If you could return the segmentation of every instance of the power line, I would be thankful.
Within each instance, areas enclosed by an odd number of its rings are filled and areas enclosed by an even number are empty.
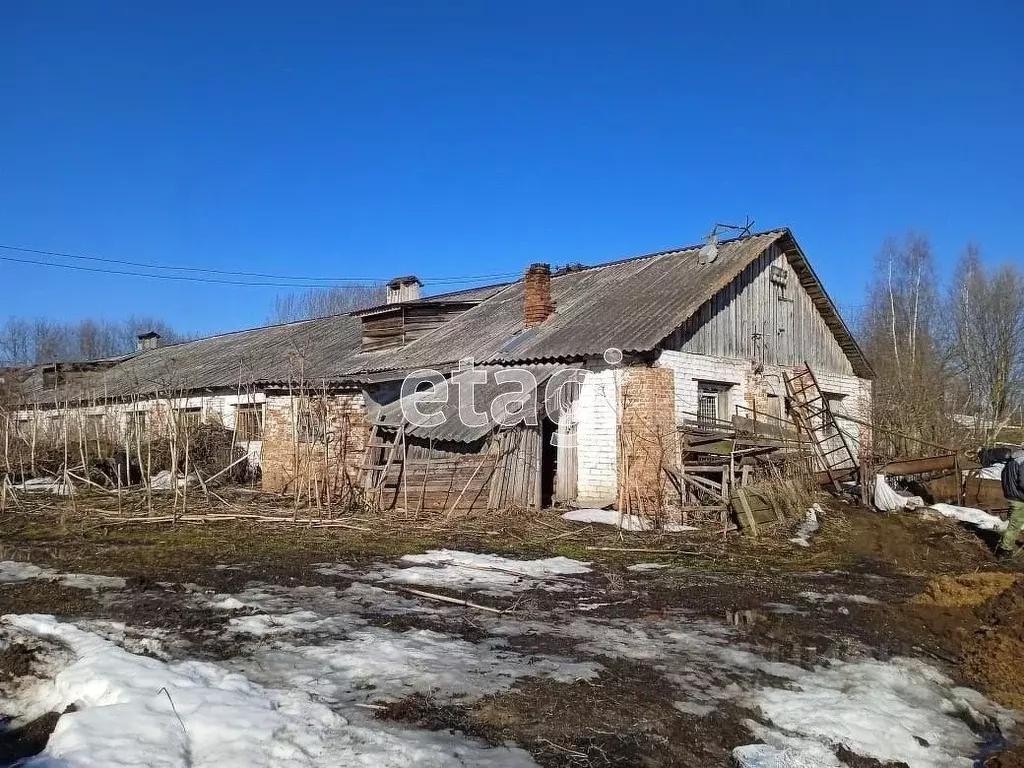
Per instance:
[[[384,283],[392,278],[364,277],[320,277],[296,276],[196,267],[185,267],[49,251],[18,246],[0,244],[0,249],[46,256],[136,267],[147,269],[243,277],[261,278],[260,282],[197,277],[193,274],[185,275],[165,275],[64,264],[5,256],[0,255],[0,260],[19,263],[64,268],[97,273],[183,281],[202,282],[231,285],[306,288],[321,288],[340,283]],[[424,283],[439,284],[454,284],[506,279],[520,276],[515,272],[493,274],[423,278]]]
[[[286,282],[230,280],[221,278],[188,276],[184,275],[165,275],[68,264],[62,264],[8,256],[0,255],[0,260],[4,261],[38,266],[42,266],[109,275],[138,277],[172,281],[255,287],[300,288],[327,289],[331,287],[329,284]],[[477,282],[478,278],[470,278],[451,278],[446,282]],[[430,284],[442,283],[447,281],[441,280],[432,280]]]

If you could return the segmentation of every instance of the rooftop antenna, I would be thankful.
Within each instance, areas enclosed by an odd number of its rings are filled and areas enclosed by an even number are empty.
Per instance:
[[[715,262],[719,254],[719,237],[723,232],[736,233],[736,237],[745,237],[751,234],[754,221],[747,215],[742,225],[722,223],[716,223],[705,239],[705,243],[698,252],[698,263],[702,265]]]

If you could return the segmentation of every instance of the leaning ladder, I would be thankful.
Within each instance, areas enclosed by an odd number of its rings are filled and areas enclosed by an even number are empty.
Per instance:
[[[784,376],[790,404],[790,412],[799,434],[808,440],[813,458],[825,473],[837,492],[841,492],[840,481],[857,472],[857,460],[844,432],[840,427],[810,365],[805,362],[803,368],[797,369],[793,376]]]

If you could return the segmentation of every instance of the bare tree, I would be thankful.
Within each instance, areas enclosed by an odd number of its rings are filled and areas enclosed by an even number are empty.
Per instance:
[[[26,319],[11,317],[0,326],[0,365],[28,365],[47,362],[84,360],[118,356],[134,351],[138,334],[149,331],[156,331],[167,341],[179,341],[185,338],[164,321],[149,317],[131,317],[126,320],[85,319],[74,323],[59,323],[46,318]]]
[[[868,288],[867,303],[860,319],[860,334],[875,369],[874,416],[876,423],[885,424],[911,437],[933,443],[946,443],[955,429],[947,397],[952,370],[945,340],[948,335],[930,244],[924,236],[911,232],[901,240],[889,238],[876,258],[875,280]],[[897,447],[900,453],[914,453],[917,449],[910,443]]]
[[[991,442],[1020,406],[1024,397],[1024,275],[1016,265],[1006,264],[994,270],[987,269],[981,261],[979,248],[972,244],[966,248],[959,261],[950,290],[949,305],[954,322],[953,351],[961,386],[966,396],[967,413],[976,417],[983,430],[986,442]]]
[[[385,299],[385,288],[381,285],[347,285],[321,289],[310,289],[304,292],[281,294],[275,298],[273,310],[268,320],[272,323],[281,323],[339,314],[343,314],[383,303]]]

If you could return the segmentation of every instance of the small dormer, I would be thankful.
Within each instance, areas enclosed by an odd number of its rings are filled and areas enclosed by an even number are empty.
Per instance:
[[[421,295],[422,283],[416,276],[411,275],[393,278],[387,285],[386,304],[397,304],[419,300]]]
[[[146,351],[155,349],[159,347],[162,338],[160,334],[154,331],[150,331],[137,336],[137,351]]]
[[[362,319],[362,351],[373,351],[398,347],[412,342],[481,302],[485,296],[463,297],[463,292],[436,297],[421,298],[420,291],[423,283],[414,276],[393,278],[387,285],[387,303],[355,312],[354,316]]]
[[[143,334],[139,334],[136,338],[135,347],[136,351],[143,352],[151,349],[155,349],[160,346],[161,335],[154,331],[147,331]]]

